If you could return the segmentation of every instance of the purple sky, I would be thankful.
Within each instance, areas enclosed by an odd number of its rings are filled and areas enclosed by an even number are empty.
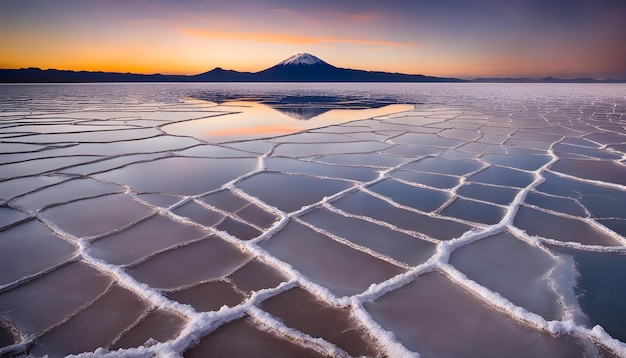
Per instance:
[[[197,74],[218,66],[243,71],[257,71],[268,67],[296,53],[309,52],[336,66],[353,68],[469,78],[490,76],[569,77],[585,77],[626,79],[626,0],[550,0],[474,1],[452,0],[373,1],[365,0],[266,1],[140,0],[1,0],[0,5],[0,68],[30,67],[156,73]]]

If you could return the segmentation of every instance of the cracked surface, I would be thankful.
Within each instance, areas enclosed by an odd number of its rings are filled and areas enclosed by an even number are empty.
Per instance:
[[[210,355],[447,357],[474,356],[626,356],[626,306],[621,298],[626,292],[626,283],[619,273],[626,268],[626,88],[622,85],[336,85],[331,89],[318,85],[240,85],[121,84],[115,85],[2,85],[0,94],[0,355],[123,354],[127,356]]]

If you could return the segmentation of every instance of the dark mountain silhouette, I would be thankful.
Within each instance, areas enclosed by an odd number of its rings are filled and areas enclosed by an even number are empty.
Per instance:
[[[478,78],[471,81],[471,82],[482,83],[622,83],[626,82],[626,81],[622,80],[616,80],[610,79],[602,80],[598,80],[591,78],[585,78],[565,79],[552,77],[536,78],[531,78],[523,77],[521,78]]]
[[[210,82],[246,82],[252,80],[253,74],[249,72],[240,72],[232,70],[226,70],[218,67],[210,71],[197,75],[189,76],[187,81]]]
[[[417,74],[408,74],[350,69],[336,67],[310,54],[303,53],[295,55],[269,68],[255,73],[226,70],[219,67],[207,72],[191,76],[183,75],[141,74],[110,72],[97,72],[31,68],[19,69],[0,69],[0,83],[47,83],[98,82],[494,82],[515,83],[530,82],[553,83],[581,82],[585,83],[606,82],[626,82],[615,80],[608,80],[600,81],[588,78],[582,78],[570,80],[548,77],[541,79],[517,78],[480,78],[471,81],[454,78],[436,77]]]
[[[25,69],[0,69],[0,83],[68,83],[91,82],[171,82],[186,81],[188,76],[167,75],[155,74],[148,75],[140,74],[109,72],[75,71],[50,69],[44,70],[37,68],[27,68]]]
[[[295,55],[267,69],[254,73],[242,73],[231,70],[229,81],[268,82],[465,82],[464,80],[453,78],[444,78],[420,75],[412,75],[396,73],[378,72],[339,68],[329,64],[313,55],[304,53]],[[205,81],[217,81],[224,80],[223,72],[216,69],[193,77]]]

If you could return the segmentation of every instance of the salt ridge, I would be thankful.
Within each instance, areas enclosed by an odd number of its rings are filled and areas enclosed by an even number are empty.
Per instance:
[[[495,234],[508,230],[528,243],[545,250],[543,242],[589,250],[620,252],[626,250],[625,246],[609,247],[580,244],[530,236],[512,224],[517,210],[524,202],[526,195],[543,181],[542,172],[547,171],[558,158],[551,149],[547,152],[553,157],[551,161],[536,171],[527,171],[535,174],[535,180],[517,194],[503,219],[495,225],[472,225],[477,227],[450,241],[428,240],[438,244],[437,253],[425,263],[414,267],[406,273],[395,276],[386,281],[373,284],[364,292],[350,297],[337,297],[324,287],[319,285],[297,271],[291,265],[272,256],[259,246],[261,242],[268,240],[291,220],[303,223],[315,230],[315,226],[297,219],[303,214],[317,208],[323,207],[345,216],[364,218],[376,224],[382,224],[379,220],[346,213],[332,206],[333,202],[356,191],[362,191],[379,198],[396,207],[435,217],[445,218],[439,215],[427,213],[396,203],[388,198],[368,190],[367,186],[387,179],[389,173],[419,158],[381,171],[381,175],[373,181],[356,184],[351,187],[291,213],[285,213],[238,188],[237,183],[267,169],[265,161],[279,144],[275,144],[269,151],[260,156],[257,169],[225,184],[219,190],[228,189],[251,202],[277,214],[280,218],[258,238],[250,241],[243,241],[225,232],[209,227],[202,228],[242,248],[288,275],[291,280],[273,289],[261,290],[241,304],[231,308],[223,308],[216,312],[197,312],[191,307],[168,299],[152,288],[136,280],[121,268],[90,256],[89,245],[95,238],[79,238],[67,233],[48,220],[40,216],[38,212],[30,214],[57,235],[80,249],[72,260],[80,259],[115,278],[115,282],[140,295],[154,307],[166,308],[188,318],[189,322],[175,340],[156,344],[152,346],[115,351],[98,350],[93,353],[81,353],[79,357],[100,356],[167,356],[180,354],[201,337],[225,323],[247,315],[267,327],[292,337],[302,345],[322,353],[338,356],[347,355],[341,349],[321,339],[308,336],[285,326],[255,305],[260,302],[296,286],[303,287],[325,301],[338,306],[350,308],[354,317],[366,327],[389,356],[408,357],[417,357],[419,352],[411,352],[402,345],[392,333],[382,328],[363,307],[364,303],[373,301],[385,294],[411,282],[424,273],[436,270],[440,271],[487,303],[498,308],[517,320],[556,335],[567,334],[579,335],[597,341],[618,355],[626,356],[626,344],[612,338],[599,325],[590,329],[580,326],[569,318],[558,321],[547,321],[542,317],[513,304],[509,300],[471,280],[448,263],[449,256],[454,250]],[[125,186],[125,192],[135,200],[181,223],[199,225],[171,212],[176,208],[190,201],[198,199],[208,193],[186,197],[168,208],[164,209],[141,200],[131,187]],[[13,346],[0,348],[0,354],[18,352],[32,341],[28,340]],[[582,179],[587,182],[626,191],[623,185]],[[356,247],[334,235],[328,235],[331,239],[376,256],[369,249]],[[0,287],[0,293],[24,284],[28,281],[20,280]],[[609,233],[623,244],[626,242],[622,236],[605,228]],[[393,227],[396,230],[423,239],[423,235]],[[554,173],[577,181],[581,179],[560,173]],[[460,188],[469,174],[461,177],[461,183],[455,188]],[[468,221],[445,217],[460,222]],[[592,224],[602,226],[589,219]],[[111,235],[107,233],[97,237]],[[126,227],[137,224],[133,222]]]

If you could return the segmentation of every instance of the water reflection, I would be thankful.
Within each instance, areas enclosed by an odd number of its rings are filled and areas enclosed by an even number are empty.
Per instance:
[[[162,129],[169,134],[191,136],[213,142],[221,142],[278,136],[298,132],[303,130],[337,124],[360,119],[364,119],[413,109],[413,105],[403,104],[392,104],[387,101],[353,101],[335,97],[307,96],[290,96],[280,99],[271,99],[249,98],[233,100],[212,99],[215,105],[214,109],[218,115],[165,125]]]

